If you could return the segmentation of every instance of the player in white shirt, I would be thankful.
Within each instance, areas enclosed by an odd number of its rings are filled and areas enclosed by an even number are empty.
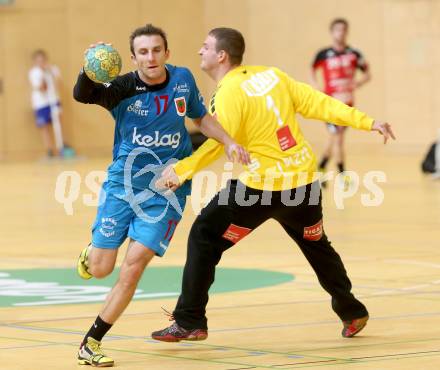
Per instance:
[[[55,66],[49,64],[47,55],[44,50],[38,49],[32,55],[33,66],[29,72],[29,79],[32,89],[31,100],[37,126],[42,134],[43,141],[49,157],[58,154],[62,154],[63,144],[60,121],[60,101],[58,91],[58,84],[60,77],[59,69]]]

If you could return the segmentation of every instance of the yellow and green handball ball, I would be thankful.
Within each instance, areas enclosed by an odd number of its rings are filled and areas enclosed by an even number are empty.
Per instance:
[[[111,81],[117,77],[121,71],[122,65],[121,57],[120,56],[116,49],[109,45],[100,44],[87,50],[84,61],[84,70],[87,76],[93,81],[99,83],[106,83]]]

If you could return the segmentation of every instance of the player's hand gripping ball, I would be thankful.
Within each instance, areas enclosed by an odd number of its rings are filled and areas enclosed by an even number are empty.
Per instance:
[[[85,54],[84,65],[84,71],[91,80],[98,83],[103,83],[110,82],[118,76],[122,67],[122,62],[119,53],[112,46],[104,44],[100,44],[88,49]]]

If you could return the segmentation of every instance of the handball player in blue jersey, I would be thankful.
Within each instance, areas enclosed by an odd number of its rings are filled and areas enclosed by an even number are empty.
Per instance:
[[[100,367],[113,366],[113,359],[103,354],[101,348],[101,340],[130,302],[145,268],[154,256],[164,256],[183,212],[187,195],[191,193],[191,184],[185,185],[175,192],[164,193],[156,189],[154,185],[166,165],[192,155],[192,144],[184,123],[185,116],[191,118],[199,127],[203,134],[224,144],[228,159],[236,158],[240,163],[249,164],[249,154],[231,139],[222,128],[207,112],[193,76],[188,69],[167,64],[169,53],[166,35],[162,29],[149,24],[135,30],[130,37],[131,59],[138,69],[118,77],[110,83],[102,84],[92,82],[82,70],[74,88],[74,97],[78,102],[100,105],[109,110],[115,120],[113,160],[108,169],[108,179],[103,185],[96,219],[92,228],[92,243],[81,252],[78,262],[78,272],[83,279],[106,277],[113,271],[119,247],[129,237],[128,250],[120,270],[119,279],[109,294],[102,309],[81,344],[78,354],[78,364]]]

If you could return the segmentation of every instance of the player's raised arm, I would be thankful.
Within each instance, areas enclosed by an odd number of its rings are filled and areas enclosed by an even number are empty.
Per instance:
[[[342,126],[349,126],[357,129],[378,131],[384,138],[385,144],[389,138],[395,139],[395,137],[390,124],[377,121],[355,108],[349,106],[341,102],[314,89],[309,85],[295,81],[291,78],[291,91],[293,95],[295,107],[296,111],[306,118],[315,119],[330,122]]]
[[[371,130],[372,126],[374,120],[366,114],[352,107],[350,107],[340,101],[333,98],[312,88],[310,85],[296,81],[289,77],[290,90],[292,95],[295,111],[300,114],[305,118],[319,120],[332,123],[343,126],[350,126],[358,129]]]
[[[85,65],[81,69],[76,83],[73,90],[73,96],[76,101],[87,104],[98,104],[110,110],[121,100],[119,84],[115,83],[105,83],[110,81],[115,77],[116,77],[120,70],[120,66],[114,66],[117,73],[115,71],[116,76],[108,77],[100,80],[96,77],[94,82],[85,71]],[[98,43],[90,45],[88,49],[85,50],[84,54],[85,56],[90,55],[90,51],[94,50],[98,47],[102,46],[111,49],[111,44],[106,44],[102,42],[98,42]],[[90,65],[89,69],[91,73],[95,73]],[[116,54],[117,52],[113,49]]]

